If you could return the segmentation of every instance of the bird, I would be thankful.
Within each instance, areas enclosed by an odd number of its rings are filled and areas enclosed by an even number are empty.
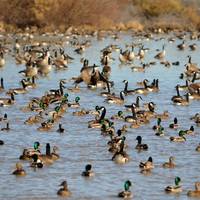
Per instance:
[[[167,186],[165,189],[166,192],[171,193],[178,193],[182,192],[182,187],[178,184],[181,182],[181,178],[180,177],[176,177],[175,180],[175,186]]]
[[[65,197],[67,197],[71,196],[71,193],[69,189],[68,190],[68,186],[67,181],[63,181],[59,186],[62,186],[62,188],[61,188],[57,191],[57,195]]]
[[[132,185],[132,182],[130,180],[126,180],[128,181],[125,181],[124,186],[124,191],[123,191],[119,193],[118,192],[118,197],[126,199],[128,198],[132,198],[133,196],[132,192],[129,190]]]

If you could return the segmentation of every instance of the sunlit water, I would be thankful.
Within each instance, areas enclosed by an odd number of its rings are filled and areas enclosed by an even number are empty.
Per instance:
[[[154,61],[154,57],[157,53],[156,49],[161,49],[163,44],[166,44],[166,59],[172,62],[179,61],[180,65],[167,68],[157,62],[157,64],[151,67],[146,69],[145,73],[131,72],[130,66],[124,65],[120,65],[118,58],[120,52],[113,52],[112,56],[116,59],[111,63],[112,71],[111,79],[116,83],[112,90],[119,93],[124,87],[123,79],[129,80],[129,89],[137,88],[136,81],[142,81],[145,77],[151,81],[155,78],[159,78],[160,82],[160,93],[151,93],[143,97],[142,104],[151,101],[156,103],[156,112],[160,113],[167,109],[170,113],[170,120],[162,122],[164,127],[168,127],[169,122],[171,122],[176,115],[178,119],[182,129],[189,129],[190,125],[195,125],[189,118],[199,111],[199,101],[191,101],[190,105],[185,107],[174,106],[170,100],[172,96],[176,94],[175,87],[176,83],[184,84],[186,83],[178,78],[180,74],[185,69],[184,64],[187,63],[187,55],[192,55],[192,62],[199,63],[199,50],[193,52],[188,49],[181,51],[177,50],[176,45],[182,42],[178,39],[173,43],[169,43],[167,40],[169,36],[165,35],[155,36],[158,38],[162,37],[166,38],[158,41],[148,40],[138,37],[132,37],[131,34],[120,34],[120,39],[115,41],[110,36],[101,41],[91,38],[92,44],[82,56],[78,55],[73,52],[74,48],[69,45],[65,44],[65,49],[75,60],[69,65],[69,69],[65,71],[51,72],[47,78],[41,78],[37,80],[38,88],[24,95],[16,95],[16,105],[9,107],[0,107],[0,114],[8,113],[11,129],[9,132],[0,132],[0,137],[5,143],[0,149],[0,199],[4,200],[9,199],[18,199],[22,200],[35,199],[58,199],[57,194],[58,186],[65,178],[73,195],[69,199],[99,200],[106,199],[118,199],[117,195],[123,188],[123,184],[125,180],[130,179],[133,184],[131,190],[134,195],[134,199],[145,200],[187,199],[187,191],[194,188],[194,182],[200,180],[199,158],[200,154],[194,150],[200,141],[199,128],[195,126],[196,135],[187,137],[187,141],[180,144],[169,142],[169,136],[175,135],[178,131],[171,130],[166,128],[166,136],[161,138],[154,135],[152,127],[156,122],[154,118],[149,125],[142,126],[138,129],[128,129],[126,136],[129,147],[127,151],[131,158],[130,162],[124,165],[118,165],[111,161],[112,154],[108,152],[107,141],[110,139],[101,135],[99,130],[93,129],[88,129],[87,122],[94,118],[90,114],[82,117],[73,116],[72,113],[75,109],[69,108],[63,117],[60,121],[65,129],[64,135],[57,133],[58,123],[48,132],[38,132],[36,128],[40,125],[25,125],[24,121],[34,113],[24,113],[20,109],[27,104],[32,97],[40,97],[47,91],[52,88],[57,88],[59,79],[63,78],[68,79],[78,75],[82,65],[79,59],[83,57],[89,59],[90,64],[96,63],[100,66],[100,50],[110,44],[117,44],[124,49],[126,44],[133,42],[138,43],[142,42],[144,46],[151,49],[146,54],[144,62]],[[61,158],[53,164],[34,171],[28,162],[22,162],[27,174],[25,177],[16,177],[11,174],[14,169],[16,163],[24,148],[33,146],[34,141],[39,141],[42,145],[43,152],[45,152],[45,144],[48,142],[59,147]],[[114,105],[110,105],[104,102],[104,98],[99,95],[101,90],[90,90],[83,84],[81,84],[81,92],[77,94],[69,92],[69,100],[73,100],[77,95],[81,98],[80,103],[82,108],[93,109],[97,105],[104,105],[107,109],[107,117],[117,113],[118,110],[125,110],[122,106]],[[18,87],[18,83],[23,76],[17,73],[25,67],[21,65],[16,66],[14,58],[7,54],[6,59],[6,65],[0,71],[0,77],[4,77],[6,89]],[[182,180],[183,192],[179,195],[169,195],[164,192],[164,188],[168,185],[174,185],[174,176],[180,176]],[[149,156],[153,157],[155,166],[151,174],[147,176],[140,173],[139,162],[147,160]],[[135,149],[136,142],[135,139],[137,135],[141,135],[145,143],[149,144],[149,151],[138,153]],[[86,179],[80,175],[87,163],[92,163],[95,174],[94,178]],[[166,162],[171,155],[175,156],[177,167],[173,169],[162,169],[162,163]],[[136,94],[125,97],[125,103],[130,104],[135,101]],[[115,121],[115,125],[116,129],[122,126],[125,122]],[[72,87],[72,82],[67,82],[66,87]],[[185,40],[187,45],[194,42],[189,40]],[[136,59],[135,64],[141,63]],[[6,96],[4,92],[0,97]],[[198,46],[200,41],[195,41]],[[5,126],[2,122],[0,126]]]

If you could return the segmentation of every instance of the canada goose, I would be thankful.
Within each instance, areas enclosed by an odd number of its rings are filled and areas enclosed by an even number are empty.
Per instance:
[[[176,177],[175,180],[175,186],[167,186],[165,189],[166,192],[177,193],[178,193],[182,192],[182,188],[179,184],[181,181],[182,180],[178,177]]]
[[[3,52],[0,52],[0,67],[3,67],[5,64],[5,60]]]
[[[83,45],[82,45],[81,46],[75,49],[74,52],[76,52],[78,54],[83,54],[85,50],[85,46]]]
[[[148,171],[154,168],[152,156],[151,158],[150,156],[146,162],[140,162],[139,167],[143,170],[147,170]]]
[[[192,190],[188,191],[187,195],[191,197],[200,197],[200,182],[195,182],[195,190],[191,191]]]
[[[180,99],[180,102],[183,98],[180,94],[179,89],[179,85],[177,85],[176,88],[177,95],[173,96],[171,99],[171,101],[176,102],[174,101],[179,101]]]
[[[145,52],[144,45],[142,45],[138,52],[137,57],[141,60],[144,58],[145,54]]]
[[[123,199],[132,198],[133,194],[132,193],[129,189],[132,185],[131,181],[129,180],[127,180],[124,184],[124,191],[120,192],[119,194],[118,192],[118,197],[125,198]]]
[[[185,136],[184,138],[185,132],[181,130],[180,132],[179,130],[179,136],[175,137],[170,137],[170,141],[175,142],[185,142],[186,140]]]
[[[147,64],[143,63],[141,68],[140,66],[135,66],[131,67],[132,71],[137,72],[144,72],[146,67],[146,65]]]
[[[162,51],[157,54],[154,58],[159,59],[163,59],[165,56],[165,52],[166,54],[165,49],[165,45],[163,45],[162,50]]]
[[[137,96],[136,98],[136,102],[134,103],[135,107],[135,110],[136,112],[140,110],[140,100],[143,100],[141,96]],[[130,105],[125,105],[125,108],[127,108],[128,112],[129,110],[132,111],[132,104]]]
[[[132,111],[132,115],[129,115],[125,117],[125,121],[128,122],[133,123],[131,122],[136,122],[137,120],[137,118],[135,109],[135,105],[133,102],[131,110]]]
[[[159,84],[159,79],[154,79],[151,85],[147,86],[147,90],[151,92],[158,92],[159,91],[159,87],[158,82]]]
[[[169,162],[162,163],[164,164],[162,166],[165,168],[174,168],[175,167],[175,163],[173,161],[176,159],[172,156],[169,157]]]
[[[46,146],[46,154],[42,154],[38,155],[38,158],[45,164],[52,164],[53,162],[53,160],[51,154],[51,148],[49,143],[47,143]]]
[[[27,77],[31,77],[29,78],[36,77],[38,73],[38,69],[35,63],[34,62],[30,62],[28,63],[27,64],[26,69],[18,72],[21,73],[25,75]]]
[[[69,191],[67,181],[64,181],[58,186],[62,186],[62,188],[61,188],[57,191],[57,195],[65,197],[71,196],[71,192]]]
[[[107,91],[108,92],[103,92],[99,93],[102,94],[100,95],[106,97],[116,95],[114,94],[115,93],[111,94],[109,81],[106,81]]]
[[[26,174],[25,170],[23,168],[22,164],[18,162],[16,164],[16,170],[11,173],[14,175],[21,176],[25,176]]]
[[[137,88],[133,90],[135,93],[140,94],[144,94],[145,95],[149,92],[147,84],[147,80],[145,78],[144,82],[143,80],[144,88]]]
[[[183,40],[182,43],[177,45],[177,48],[180,50],[184,50],[186,47],[185,40]]]
[[[11,95],[11,98],[0,98],[0,105],[5,106],[9,106],[13,104],[14,104],[15,100],[14,95],[13,93],[9,94]]]
[[[132,90],[128,90],[128,82],[129,81],[125,80],[122,82],[125,83],[124,91],[123,91],[125,95],[132,94],[136,91]]]
[[[7,121],[8,120],[7,113],[5,113],[3,117],[0,117],[0,122],[3,121]]]
[[[2,140],[0,140],[0,145],[4,145],[4,141]]]
[[[92,169],[92,165],[91,164],[87,164],[85,167],[85,171],[82,172],[82,176],[89,177],[90,177],[94,176],[94,172],[90,169]]]
[[[109,76],[111,72],[111,68],[108,64],[108,56],[105,56],[105,61],[104,66],[102,70],[103,75],[108,78],[109,78]]]
[[[200,70],[197,65],[198,64],[192,63],[190,54],[188,57],[187,55],[188,59],[188,63],[186,64],[186,68],[188,71],[197,72]]]
[[[135,149],[142,150],[148,150],[148,145],[146,144],[142,144],[142,137],[141,136],[137,136],[136,139],[138,142],[138,143],[135,148]]]
[[[121,48],[120,51],[119,59],[121,63],[127,63],[129,60],[128,61],[129,53],[131,53],[127,50],[123,52]]]
[[[189,98],[191,99],[200,100],[200,87],[199,89],[198,87],[197,92],[191,93],[189,91]]]
[[[200,152],[200,142],[199,145],[196,147],[196,151]]]
[[[178,121],[176,117],[174,119],[174,123],[171,123],[169,126],[169,128],[176,129],[179,127]]]
[[[6,127],[2,128],[1,127],[1,131],[9,131],[10,129],[9,122],[7,122],[6,125]]]
[[[43,75],[45,76],[49,74],[51,71],[52,67],[51,62],[51,58],[48,51],[47,52],[46,51],[42,57],[42,59],[37,61],[36,63],[38,68],[38,72],[39,72]]]
[[[80,92],[80,88],[77,83],[76,85],[75,83],[75,86],[71,88],[68,88],[69,91],[76,93]]]
[[[26,79],[22,79],[24,82],[25,88],[29,88],[33,89],[37,87],[36,83],[35,82],[35,78],[34,75],[31,79],[31,81],[29,77],[26,81]]]
[[[178,105],[187,106],[189,105],[189,93],[188,93],[184,96],[186,96],[186,99],[181,98],[183,99],[177,99],[173,100],[174,104]]]
[[[36,129],[39,131],[48,131],[52,128],[54,124],[54,120],[52,119],[47,120],[49,121],[43,122],[42,122],[40,127]]]
[[[186,84],[184,85],[178,85],[180,91],[185,90],[187,90],[189,85],[188,82],[188,80],[186,80]]]
[[[120,97],[113,96],[109,96],[107,97],[106,102],[111,103],[119,104],[123,104],[124,102],[124,95],[123,97],[124,93],[122,90],[120,93]]]
[[[1,78],[0,83],[0,92],[3,92],[4,90],[4,82],[3,78]]]
[[[27,91],[25,83],[24,79],[21,80],[22,88],[18,88],[8,89],[10,90],[6,93],[9,94],[13,93],[16,94],[24,94],[28,92],[28,89]]]
[[[57,52],[55,52],[55,60],[53,62],[54,67],[55,66],[57,70],[63,69],[67,69],[69,67],[67,66],[68,62],[67,58],[64,54],[63,52],[60,57],[57,57]]]

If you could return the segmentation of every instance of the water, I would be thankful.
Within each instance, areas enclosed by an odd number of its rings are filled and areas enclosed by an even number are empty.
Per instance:
[[[151,101],[156,103],[156,112],[160,113],[167,109],[170,114],[170,119],[162,123],[165,128],[177,116],[182,129],[189,129],[190,125],[195,125],[189,118],[199,111],[199,101],[191,101],[190,105],[185,107],[174,106],[170,100],[172,96],[176,94],[175,87],[176,83],[185,84],[183,80],[178,79],[179,74],[184,71],[184,64],[187,63],[187,55],[192,55],[192,62],[199,63],[199,51],[190,51],[188,48],[183,51],[178,51],[176,47],[182,41],[178,39],[173,43],[166,41],[171,35],[160,35],[155,38],[165,38],[161,40],[147,40],[141,37],[132,37],[131,33],[120,33],[120,39],[115,41],[110,36],[100,42],[94,38],[87,38],[92,40],[92,46],[88,48],[84,54],[80,56],[74,53],[72,47],[64,42],[65,49],[75,60],[69,66],[69,70],[57,72],[52,71],[47,78],[41,78],[37,80],[38,88],[26,94],[16,96],[16,104],[13,106],[0,108],[0,116],[7,112],[10,120],[11,131],[7,132],[1,132],[0,137],[5,143],[0,149],[0,164],[1,168],[0,173],[0,199],[4,200],[9,199],[31,200],[54,199],[59,199],[56,194],[60,184],[63,180],[67,180],[72,195],[69,199],[99,200],[102,199],[117,199],[117,195],[123,188],[124,181],[128,179],[132,181],[133,185],[131,189],[134,195],[134,199],[143,200],[151,199],[155,200],[176,199],[187,199],[187,191],[194,188],[194,182],[200,180],[199,173],[199,153],[194,150],[200,141],[199,128],[195,126],[195,136],[187,136],[187,142],[179,144],[169,142],[169,136],[175,135],[178,131],[171,130],[166,128],[166,136],[162,138],[155,136],[152,127],[156,122],[154,118],[149,125],[142,126],[138,129],[129,129],[126,135],[127,143],[129,147],[127,151],[131,158],[130,162],[124,165],[118,165],[111,161],[112,154],[108,152],[107,141],[110,139],[102,136],[99,130],[87,128],[87,122],[94,117],[90,115],[79,117],[73,116],[72,112],[76,110],[69,108],[67,112],[60,121],[65,129],[65,134],[57,134],[58,122],[50,132],[38,132],[36,128],[40,125],[25,125],[24,122],[28,117],[34,114],[30,112],[24,113],[20,109],[27,104],[32,97],[40,97],[47,91],[52,88],[57,88],[59,79],[64,78],[69,79],[74,76],[78,75],[81,67],[80,58],[84,57],[88,59],[90,64],[96,63],[100,66],[100,50],[110,44],[117,44],[124,49],[126,44],[142,42],[146,48],[150,48],[145,57],[145,62],[152,61],[157,53],[156,49],[161,49],[163,44],[166,44],[166,59],[172,62],[176,61],[180,61],[180,66],[173,66],[166,68],[157,61],[156,65],[146,69],[145,73],[131,72],[130,66],[120,65],[118,58],[119,52],[113,52],[112,56],[116,59],[111,63],[112,71],[111,79],[115,82],[114,90],[117,94],[124,88],[123,79],[128,80],[130,89],[137,87],[136,82],[141,81],[146,78],[151,81],[155,78],[159,78],[160,82],[160,93],[151,93],[146,96],[142,96],[143,99],[142,104]],[[61,158],[52,165],[34,171],[28,162],[23,162],[23,166],[27,173],[26,177],[16,177],[11,174],[14,169],[16,163],[24,148],[32,146],[35,141],[39,141],[42,145],[42,151],[45,152],[45,144],[48,142],[59,147]],[[99,94],[101,90],[96,90],[92,91],[86,88],[85,84],[81,84],[81,92],[77,94],[73,93],[69,93],[69,100],[73,100],[77,95],[81,98],[80,103],[82,108],[93,109],[97,105],[104,105],[107,109],[107,117],[117,113],[118,110],[125,110],[122,106],[114,105],[108,105]],[[16,66],[14,58],[10,55],[6,55],[6,65],[0,71],[0,76],[4,77],[6,89],[18,87],[18,83],[23,77],[17,72],[25,68],[23,65]],[[179,195],[169,195],[164,192],[164,188],[168,185],[173,185],[175,176],[180,176],[182,180],[183,192]],[[151,175],[144,175],[140,173],[139,162],[147,160],[149,156],[153,157],[155,167],[152,171]],[[135,149],[136,142],[135,139],[137,135],[141,135],[145,143],[149,144],[149,151],[138,153]],[[87,163],[92,163],[95,174],[94,178],[86,179],[80,175]],[[175,156],[177,167],[173,169],[162,169],[162,163],[166,162],[171,155]],[[125,104],[131,104],[135,99],[135,95],[125,96]],[[122,126],[125,122],[115,121],[115,125],[116,129]],[[191,41],[187,38],[186,43],[188,45],[195,42],[199,45],[199,41]],[[67,82],[66,87],[72,87],[72,82]],[[86,39],[79,36],[81,41]],[[141,63],[136,59],[135,64]],[[4,92],[0,97],[6,96]],[[65,37],[61,39],[65,42]],[[0,126],[5,126],[2,122]]]

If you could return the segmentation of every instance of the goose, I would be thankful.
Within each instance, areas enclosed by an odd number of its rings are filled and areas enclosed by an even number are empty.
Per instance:
[[[27,91],[25,83],[24,78],[22,81],[21,79],[22,88],[17,88],[9,89],[7,93],[8,94],[14,93],[15,94],[24,94],[28,92],[28,89]]]
[[[171,99],[171,101],[176,102],[176,101],[180,101],[184,98],[180,95],[179,89],[179,85],[177,85],[176,88],[177,95],[173,96]]]
[[[144,63],[143,62],[142,67],[138,66],[135,66],[131,67],[132,71],[137,72],[145,72],[146,64]]]
[[[16,167],[15,171],[12,172],[13,175],[21,176],[25,176],[26,174],[25,170],[23,168],[22,164],[18,162],[16,163]]]
[[[140,110],[140,100],[143,100],[141,96],[137,96],[136,98],[136,102],[134,104],[135,106],[135,110],[136,112]],[[125,109],[126,107],[128,111],[132,111],[132,104],[130,105],[125,105]]]
[[[30,81],[30,78],[26,79],[22,79],[25,85],[25,88],[29,88],[33,89],[37,87],[36,83],[35,82],[35,78],[34,75],[31,79]]]
[[[195,150],[199,152],[200,152],[200,142],[199,144],[196,148]]]
[[[184,50],[186,47],[185,40],[183,40],[182,43],[177,45],[177,48],[180,50]]]
[[[119,104],[123,104],[124,102],[124,95],[123,97],[124,93],[122,90],[120,93],[120,97],[113,96],[109,96],[107,97],[106,102],[111,103]]]
[[[175,157],[171,156],[169,158],[169,162],[162,163],[164,164],[162,166],[165,168],[174,168],[175,167],[175,163],[173,162],[175,159]]]
[[[134,123],[132,122],[137,122],[137,118],[135,109],[135,105],[133,102],[131,110],[132,111],[132,115],[129,115],[125,117],[125,121],[127,122]]]
[[[142,94],[146,95],[149,91],[148,89],[147,82],[146,80],[143,81],[144,87],[145,88],[137,88],[133,90],[133,92],[138,94]]]
[[[9,106],[15,103],[14,93],[13,95],[13,93],[9,94],[11,95],[11,98],[0,98],[0,105],[5,106]]]
[[[197,44],[193,43],[194,44],[189,45],[189,47],[191,51],[195,51],[197,48]]]
[[[122,82],[125,83],[125,86],[123,91],[125,95],[132,94],[136,92],[133,90],[128,90],[128,82],[129,81],[125,80]]]
[[[87,164],[85,167],[85,171],[82,172],[82,176],[89,177],[90,177],[94,176],[94,172],[90,169],[92,169],[92,165],[91,164]]]
[[[186,94],[186,99],[181,98],[183,99],[177,99],[173,100],[174,104],[178,105],[187,106],[189,105],[189,93]]]
[[[1,78],[0,83],[0,92],[3,92],[5,88],[4,87],[4,82],[3,78]]]
[[[120,51],[119,59],[121,63],[127,63],[129,61],[128,56],[129,58],[129,53],[131,53],[127,50],[123,52],[121,48]]]
[[[31,116],[23,123],[25,124],[29,124],[29,125],[41,122],[43,118],[42,114],[44,113],[41,111],[39,113],[33,116]]]
[[[36,63],[29,61],[27,64],[26,69],[18,72],[19,73],[21,73],[25,75],[25,76],[30,78],[35,77],[38,75],[38,69],[36,65]]]
[[[6,125],[6,127],[2,128],[1,127],[1,131],[9,131],[10,129],[9,122],[7,122]]]
[[[176,177],[175,180],[175,186],[167,186],[165,189],[166,192],[173,193],[178,193],[182,192],[182,188],[179,184],[181,181],[180,177]]]
[[[186,80],[186,84],[184,85],[178,85],[180,91],[187,90],[188,90],[188,85],[189,87],[188,80]]]
[[[154,58],[159,59],[163,59],[165,56],[165,52],[166,54],[165,49],[165,45],[163,45],[162,50],[162,51],[157,54]]]
[[[67,197],[71,196],[71,192],[69,191],[67,181],[63,181],[59,186],[62,186],[62,188],[61,188],[57,191],[57,195],[60,196]]]
[[[191,191],[193,190],[188,191],[187,195],[191,197],[200,197],[200,182],[195,182],[195,190]]]
[[[159,87],[158,82],[159,84],[159,79],[154,79],[151,85],[147,86],[147,90],[151,92],[158,92],[159,91]]]
[[[124,191],[123,191],[119,193],[118,192],[118,197],[126,199],[128,198],[132,198],[133,196],[132,192],[129,190],[132,185],[131,181],[130,180],[126,180],[128,181],[125,181],[124,186]]]
[[[62,124],[59,124],[59,128],[58,128],[57,132],[62,133],[65,131],[65,130],[66,129],[62,128]]]

